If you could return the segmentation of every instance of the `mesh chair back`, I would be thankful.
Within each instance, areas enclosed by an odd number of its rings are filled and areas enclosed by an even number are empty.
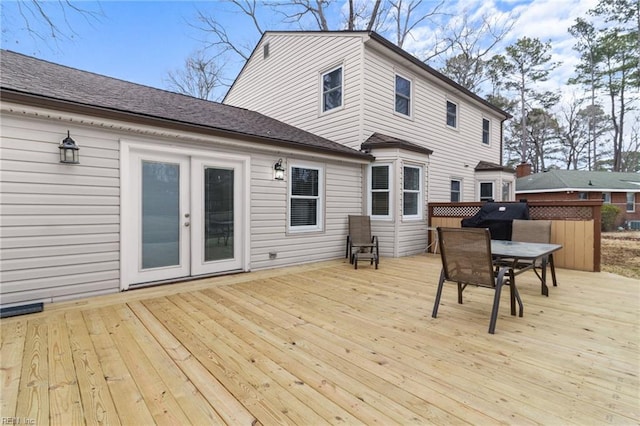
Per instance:
[[[355,246],[370,244],[372,243],[372,237],[370,220],[370,216],[349,215],[349,236],[351,237],[352,243]]]
[[[547,244],[551,242],[551,220],[514,220],[512,226],[512,241],[538,243],[543,243]]]
[[[491,251],[491,237],[488,229],[474,228],[442,228],[438,227],[440,253],[443,266],[443,270],[446,280],[486,287],[495,287],[495,283]]]

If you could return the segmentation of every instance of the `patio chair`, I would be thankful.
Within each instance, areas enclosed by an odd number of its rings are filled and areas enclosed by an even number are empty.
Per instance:
[[[515,219],[512,225],[512,241],[549,244],[551,241],[551,228],[552,224],[550,220],[519,220]],[[542,280],[541,271],[543,261],[541,259],[536,262],[519,260],[517,263],[513,263],[513,259],[504,259],[504,258],[495,263],[500,265],[507,266],[511,265],[514,269],[521,269],[532,266],[533,270],[540,280]],[[545,259],[545,264],[549,265],[551,271],[553,286],[557,286],[557,282],[552,254]]]
[[[445,280],[457,283],[458,293],[458,303],[462,304],[462,294],[468,285],[493,289],[495,293],[488,332],[494,335],[497,318],[502,287],[507,284],[510,288],[511,315],[515,315],[515,303],[517,299],[519,307],[519,316],[523,317],[523,304],[515,284],[513,268],[506,267],[500,268],[496,273],[494,269],[491,252],[491,239],[489,230],[480,228],[447,228],[437,227],[442,268],[433,310],[432,317],[436,319]]]
[[[349,258],[350,263],[357,269],[357,263],[359,259],[365,259],[370,260],[372,266],[375,262],[375,269],[378,269],[379,257],[379,248],[377,236],[372,235],[370,220],[370,216],[349,215],[349,233],[347,237],[346,248],[346,258]]]

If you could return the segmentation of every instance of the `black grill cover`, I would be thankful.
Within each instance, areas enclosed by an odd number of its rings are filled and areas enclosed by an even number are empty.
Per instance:
[[[530,220],[528,203],[507,203],[485,202],[477,214],[468,218],[462,219],[462,227],[489,228],[492,239],[501,240],[511,240],[513,219]]]

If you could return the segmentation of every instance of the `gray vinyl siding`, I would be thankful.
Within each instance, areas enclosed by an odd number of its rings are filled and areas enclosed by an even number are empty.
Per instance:
[[[3,115],[0,177],[2,196],[0,211],[0,260],[2,304],[65,300],[71,297],[87,296],[116,292],[119,288],[119,160],[118,141],[101,131],[71,123],[61,123],[38,119]],[[81,147],[81,165],[64,165],[59,163],[58,145],[68,131]]]
[[[314,232],[294,233],[287,233],[288,183],[289,175],[282,181],[273,180],[272,158],[255,155],[252,159],[251,212],[251,233],[252,237],[251,258],[251,268],[255,270],[339,258],[344,256],[348,224],[347,218],[349,214],[361,214],[362,202],[362,176],[360,164],[339,163],[315,160],[304,160],[324,168],[324,230]],[[283,162],[296,161],[305,157],[283,158]],[[277,253],[276,259],[269,259],[269,252]]]
[[[310,132],[358,149],[361,143],[360,115],[362,84],[362,35],[310,34],[297,35],[272,33],[267,35],[256,49],[256,54],[250,58],[238,79],[225,98],[225,103],[254,110]],[[322,73],[340,65],[343,65],[343,107],[325,113],[321,113],[321,102],[320,77]],[[263,58],[263,45],[268,42],[270,53],[268,59]]]
[[[500,155],[500,119],[495,113],[473,101],[452,92],[450,88],[432,77],[394,56],[394,60],[373,49],[365,49],[365,83],[366,91],[364,111],[364,137],[378,132],[409,141],[434,151],[430,159],[430,173],[431,179],[428,196],[430,201],[449,201],[450,193],[449,180],[454,177],[461,178],[468,182],[474,182],[474,168],[480,160],[499,163]],[[395,73],[411,79],[413,84],[412,117],[407,118],[394,112],[395,87]],[[449,128],[446,124],[446,100],[450,100],[458,105],[458,129]],[[491,120],[491,142],[488,146],[482,143],[482,117]],[[474,185],[464,185],[462,197],[464,201],[471,201],[475,199]]]

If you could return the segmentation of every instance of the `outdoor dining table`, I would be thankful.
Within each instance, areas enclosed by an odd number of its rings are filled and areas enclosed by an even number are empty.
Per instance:
[[[553,253],[561,249],[563,245],[555,244],[548,244],[510,241],[506,240],[491,240],[491,249],[494,260],[503,263],[507,258],[510,264],[514,266],[514,274],[517,275],[534,268],[537,261],[541,259],[541,275],[538,275],[541,281],[541,289],[543,295],[548,296],[548,289],[546,281],[547,264],[549,264],[551,270],[553,286],[557,286],[555,270],[553,258]],[[523,267],[521,261],[526,261]]]

